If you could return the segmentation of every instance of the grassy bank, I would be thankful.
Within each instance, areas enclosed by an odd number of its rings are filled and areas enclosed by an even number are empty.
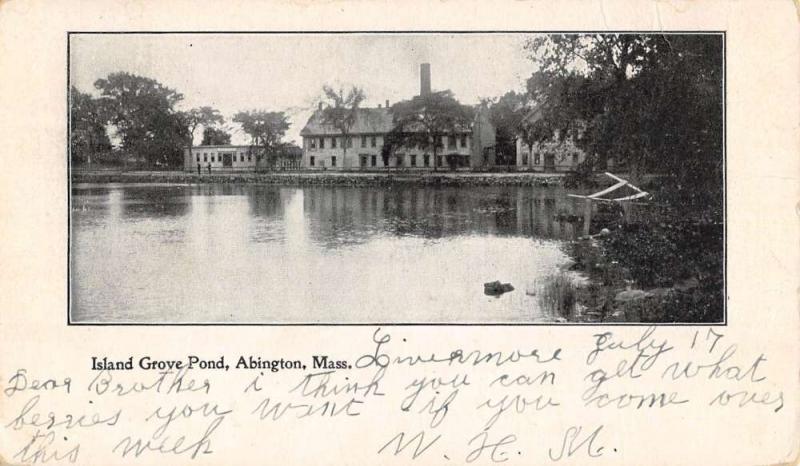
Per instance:
[[[709,323],[722,322],[724,306],[724,270],[723,266],[724,228],[722,222],[711,222],[688,215],[677,215],[666,210],[651,209],[639,213],[634,223],[622,224],[617,214],[601,215],[592,226],[593,231],[608,231],[572,243],[569,251],[575,262],[571,270],[579,271],[589,278],[588,284],[575,289],[582,320],[614,322],[682,322]]]
[[[521,186],[551,186],[562,185],[563,174],[521,173],[430,172],[295,172],[261,173],[243,172],[201,174],[175,171],[171,172],[118,172],[98,171],[96,172],[72,172],[72,183],[164,183],[187,184],[216,183],[247,183],[285,185],[383,186],[397,183],[427,185],[456,186],[485,186],[498,185]]]

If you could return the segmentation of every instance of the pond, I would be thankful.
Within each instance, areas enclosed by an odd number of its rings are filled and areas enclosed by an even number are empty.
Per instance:
[[[581,225],[557,220],[559,215],[576,213],[577,203],[558,187],[435,187],[408,185],[381,187],[300,187],[216,184],[184,185],[133,184],[78,184],[71,188],[71,321],[77,323],[240,323],[263,324],[302,323],[352,324],[357,323],[517,323],[553,321],[555,317],[539,307],[535,294],[538,283],[569,263],[563,244],[577,236]],[[512,284],[515,289],[498,297],[485,295],[483,283],[497,280]]]

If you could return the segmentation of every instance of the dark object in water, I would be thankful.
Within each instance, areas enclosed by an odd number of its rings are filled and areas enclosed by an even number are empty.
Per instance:
[[[513,291],[514,287],[509,283],[502,283],[499,281],[494,281],[492,282],[488,282],[484,284],[484,291],[485,295],[492,296],[499,296],[507,292]]]

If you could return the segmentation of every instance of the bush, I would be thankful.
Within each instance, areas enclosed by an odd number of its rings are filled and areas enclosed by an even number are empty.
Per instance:
[[[650,225],[636,224],[623,226],[619,234],[612,235],[603,242],[609,255],[626,267],[639,285],[645,287],[655,286],[668,287],[681,280],[694,277],[705,285],[722,286],[723,236],[723,225],[678,223]]]
[[[551,314],[560,316],[568,320],[574,320],[576,312],[576,286],[571,277],[567,274],[563,272],[557,274],[548,276],[543,279],[544,283],[537,292],[537,296],[539,305],[542,310]]]

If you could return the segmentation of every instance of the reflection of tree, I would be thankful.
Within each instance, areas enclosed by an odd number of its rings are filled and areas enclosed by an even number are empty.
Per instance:
[[[304,211],[311,224],[310,233],[314,240],[328,247],[362,243],[377,235],[410,236],[431,239],[461,235],[536,236],[551,238],[572,239],[573,230],[570,224],[559,224],[555,218],[557,212],[574,212],[573,203],[561,193],[546,190],[516,187],[466,189],[407,186],[394,186],[390,189],[376,188],[315,187],[304,189]]]
[[[121,216],[126,219],[149,218],[178,217],[186,215],[190,209],[188,200],[189,192],[187,187],[163,186],[165,187],[130,186],[121,190]]]

